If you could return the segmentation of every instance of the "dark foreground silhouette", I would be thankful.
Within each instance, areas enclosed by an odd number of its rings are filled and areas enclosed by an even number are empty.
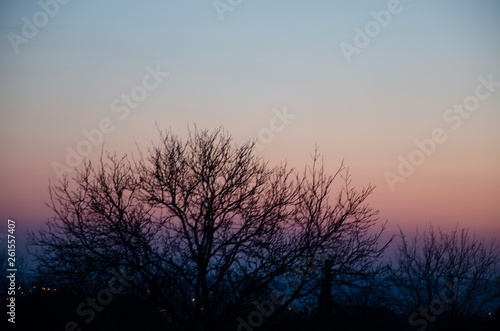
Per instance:
[[[19,297],[17,304],[15,329],[22,330],[91,330],[100,331],[119,330],[123,331],[132,330],[150,331],[171,330],[197,330],[179,325],[169,317],[161,307],[155,307],[146,301],[132,295],[124,294],[116,295],[108,305],[100,306],[97,301],[95,310],[88,305],[82,306],[78,313],[77,308],[87,301],[88,295],[64,294],[54,293],[33,293]],[[411,327],[408,323],[408,318],[401,317],[386,307],[368,306],[334,306],[327,319],[321,317],[316,309],[305,309],[298,311],[288,310],[278,314],[262,325],[257,326],[258,322],[257,318],[248,323],[248,314],[240,314],[246,317],[238,320],[236,315],[233,319],[218,322],[218,326],[211,330],[286,330],[290,331],[299,330],[350,330],[395,331],[418,330],[418,327]],[[447,322],[447,313],[442,314],[439,319],[430,324],[426,330],[455,331],[495,331],[500,330],[500,314],[498,310],[490,319],[480,318],[469,320],[466,325],[453,325]],[[4,329],[7,324],[12,324],[3,319]],[[84,320],[94,316],[89,323]],[[90,314],[90,310],[94,310],[95,315]]]

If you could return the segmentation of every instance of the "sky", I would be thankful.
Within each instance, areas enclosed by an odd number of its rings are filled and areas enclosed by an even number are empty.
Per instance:
[[[388,220],[389,231],[421,229],[430,223],[448,229],[458,225],[473,230],[478,236],[491,238],[500,235],[500,2],[492,0],[452,0],[328,1],[256,0],[186,1],[76,0],[0,1],[0,233],[6,233],[8,218],[15,219],[21,244],[27,230],[37,230],[53,213],[47,206],[49,181],[56,182],[60,173],[81,165],[80,158],[98,159],[102,147],[120,154],[133,152],[158,140],[158,128],[186,136],[188,126],[213,129],[222,125],[238,143],[254,137],[259,145],[257,153],[275,165],[285,160],[292,166],[302,170],[317,145],[327,170],[333,173],[344,159],[357,189],[372,183],[377,188],[367,202],[380,212],[380,221]]]

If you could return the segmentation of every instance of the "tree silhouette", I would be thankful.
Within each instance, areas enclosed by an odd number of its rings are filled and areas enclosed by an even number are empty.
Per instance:
[[[220,128],[213,131],[195,129],[184,140],[170,132],[160,134],[160,142],[136,159],[112,154],[102,155],[97,167],[88,160],[72,179],[66,177],[50,187],[51,207],[55,214],[44,229],[30,235],[30,243],[36,247],[40,275],[69,289],[103,289],[116,273],[135,276],[128,291],[150,300],[164,313],[172,325],[197,330],[206,330],[235,325],[238,315],[245,321],[255,302],[262,302],[279,292],[279,302],[267,316],[266,322],[298,300],[317,296],[321,285],[321,266],[325,260],[329,261],[331,279],[347,284],[371,277],[379,270],[373,264],[388,245],[377,246],[384,227],[373,233],[377,213],[364,203],[373,190],[371,185],[358,192],[352,187],[348,171],[342,164],[333,175],[327,175],[316,151],[312,156],[312,163],[301,175],[284,164],[272,167],[254,153],[254,143],[250,141],[240,146],[234,144],[230,135]],[[334,180],[340,177],[342,182],[335,195],[332,191]],[[288,277],[292,272],[296,275],[292,287]]]
[[[464,325],[474,317],[480,315],[487,316],[486,312],[494,310],[498,306],[500,297],[500,277],[498,245],[493,242],[489,245],[483,240],[477,239],[465,229],[460,230],[456,228],[449,233],[445,233],[440,230],[437,231],[430,225],[422,234],[417,233],[413,238],[407,238],[401,230],[396,263],[391,269],[392,273],[391,280],[395,289],[394,303],[402,313],[409,317],[410,325],[419,326],[423,329],[440,317],[447,317],[447,324]]]

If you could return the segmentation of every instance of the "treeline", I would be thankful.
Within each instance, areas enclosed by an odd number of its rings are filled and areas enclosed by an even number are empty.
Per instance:
[[[50,186],[50,205],[55,215],[40,232],[30,234],[30,244],[35,250],[38,266],[36,273],[38,287],[57,288],[52,293],[42,289],[23,298],[27,307],[49,301],[61,309],[48,314],[68,330],[97,330],[103,325],[109,329],[166,330],[354,330],[358,329],[383,330],[431,330],[447,326],[492,324],[488,314],[500,302],[498,246],[477,239],[464,230],[443,233],[431,227],[411,239],[402,234],[382,243],[386,223],[378,224],[377,212],[365,203],[374,188],[371,184],[359,190],[353,188],[348,170],[342,165],[333,173],[327,173],[316,150],[309,165],[301,173],[284,164],[272,167],[254,153],[254,142],[236,145],[223,129],[209,131],[194,128],[185,140],[169,132],[161,133],[159,142],[135,158],[110,154],[103,155],[97,164],[87,161],[82,169]],[[393,240],[398,245],[396,258],[390,263],[382,263],[382,258]],[[133,316],[144,323],[143,327],[128,321]]]

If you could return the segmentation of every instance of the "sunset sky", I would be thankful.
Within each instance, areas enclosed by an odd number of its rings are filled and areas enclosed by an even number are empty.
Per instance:
[[[67,166],[68,150],[88,151],[90,159],[99,157],[102,144],[97,129],[102,135],[107,150],[123,153],[137,152],[135,144],[145,148],[158,139],[158,127],[186,136],[188,125],[203,128],[224,127],[238,143],[255,136],[262,148],[256,152],[276,164],[286,159],[291,166],[302,169],[317,144],[326,166],[332,173],[344,159],[358,188],[371,183],[378,186],[369,200],[393,233],[399,227],[410,230],[432,223],[448,229],[456,225],[474,230],[480,237],[500,236],[500,2],[494,0],[314,1],[266,0],[178,1],[69,1],[43,0],[39,1],[0,1],[0,232],[5,232],[8,217],[17,221],[19,236],[42,225],[52,212],[43,204],[48,200],[48,183],[57,179],[54,167]],[[403,157],[414,168],[412,173],[400,162]]]

